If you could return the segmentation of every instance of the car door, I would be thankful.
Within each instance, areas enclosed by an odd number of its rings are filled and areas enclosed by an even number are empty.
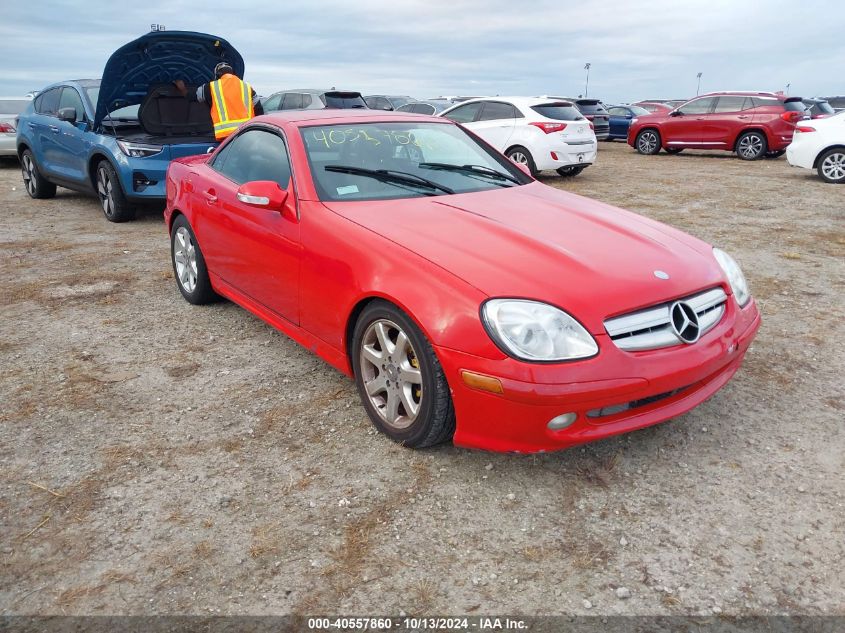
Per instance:
[[[507,144],[513,133],[518,114],[516,108],[510,103],[495,101],[487,101],[482,104],[481,111],[474,122],[467,126],[481,136],[489,143],[502,152],[507,148]]]
[[[716,101],[716,97],[703,97],[691,101],[670,113],[660,125],[660,130],[664,145],[671,146],[700,146],[702,141],[702,133],[705,115],[710,113]]]
[[[744,96],[723,95],[718,97],[712,113],[703,115],[702,138],[702,148],[722,149],[733,146],[733,142],[746,123],[751,123],[752,115],[748,111],[752,105],[752,100]]]
[[[57,118],[52,129],[52,142],[54,146],[54,156],[52,160],[55,173],[72,180],[79,182],[87,181],[87,146],[85,138],[87,127],[86,114],[82,98],[76,88],[71,86],[66,86],[61,89],[58,107],[59,111],[65,108],[73,108],[77,114],[75,122],[62,121]]]
[[[40,170],[47,174],[55,173],[55,160],[57,152],[57,147],[54,140],[54,129],[58,130],[58,122],[57,115],[59,100],[61,93],[61,87],[56,87],[42,93],[36,97],[34,105],[34,114],[27,123],[35,157]]]
[[[626,108],[618,106],[612,107],[608,110],[609,117],[610,135],[614,138],[626,138],[629,125],[632,118],[631,112]]]
[[[194,192],[193,205],[197,235],[207,261],[209,270],[241,293],[295,324],[299,324],[299,275],[301,255],[300,228],[289,156],[284,138],[277,128],[262,126],[250,126],[224,145],[208,164],[199,165],[191,177]],[[281,211],[252,206],[241,202],[237,196],[238,187],[244,183],[259,180],[275,181],[289,193],[285,210]]]

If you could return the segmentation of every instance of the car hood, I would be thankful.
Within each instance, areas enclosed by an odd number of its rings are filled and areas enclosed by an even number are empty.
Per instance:
[[[210,34],[184,31],[160,31],[149,33],[121,47],[111,55],[104,69],[97,103],[95,107],[94,128],[98,127],[107,114],[117,108],[141,103],[152,85],[166,83],[182,78],[186,84],[197,85],[213,80],[215,66],[222,61],[229,62],[237,76],[243,78],[244,64],[241,54],[224,39]]]
[[[491,297],[520,297],[544,301],[566,309],[596,335],[602,333],[605,318],[691,294],[723,283],[723,274],[708,244],[672,228],[633,213],[537,183],[507,189],[457,195],[359,203],[349,202],[327,202],[328,208],[435,263]],[[669,280],[656,277],[655,270],[669,274]]]

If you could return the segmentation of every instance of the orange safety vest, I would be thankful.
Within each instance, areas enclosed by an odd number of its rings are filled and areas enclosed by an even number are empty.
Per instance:
[[[211,113],[215,136],[218,141],[223,140],[235,131],[241,124],[254,116],[254,109],[252,101],[252,90],[250,85],[232,74],[225,74],[219,79],[210,83],[212,104]]]

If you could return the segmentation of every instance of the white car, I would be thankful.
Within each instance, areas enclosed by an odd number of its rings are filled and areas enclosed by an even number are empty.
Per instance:
[[[24,112],[33,99],[26,97],[0,97],[0,157],[7,156],[17,156],[16,133],[16,122],[17,116]]]
[[[807,169],[816,169],[820,177],[828,183],[845,184],[845,111],[833,116],[798,122],[791,144],[787,147],[786,156],[790,165]]]
[[[438,116],[445,117],[460,123],[502,152],[514,162],[526,165],[533,174],[547,170],[556,170],[561,176],[575,176],[595,161],[597,152],[597,140],[591,124],[571,102],[531,97],[486,97],[466,101],[441,112]]]

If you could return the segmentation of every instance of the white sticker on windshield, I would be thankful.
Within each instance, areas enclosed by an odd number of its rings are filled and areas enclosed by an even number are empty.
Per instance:
[[[348,186],[344,186],[336,188],[338,195],[345,195],[357,193],[359,192],[357,185],[350,185]]]

